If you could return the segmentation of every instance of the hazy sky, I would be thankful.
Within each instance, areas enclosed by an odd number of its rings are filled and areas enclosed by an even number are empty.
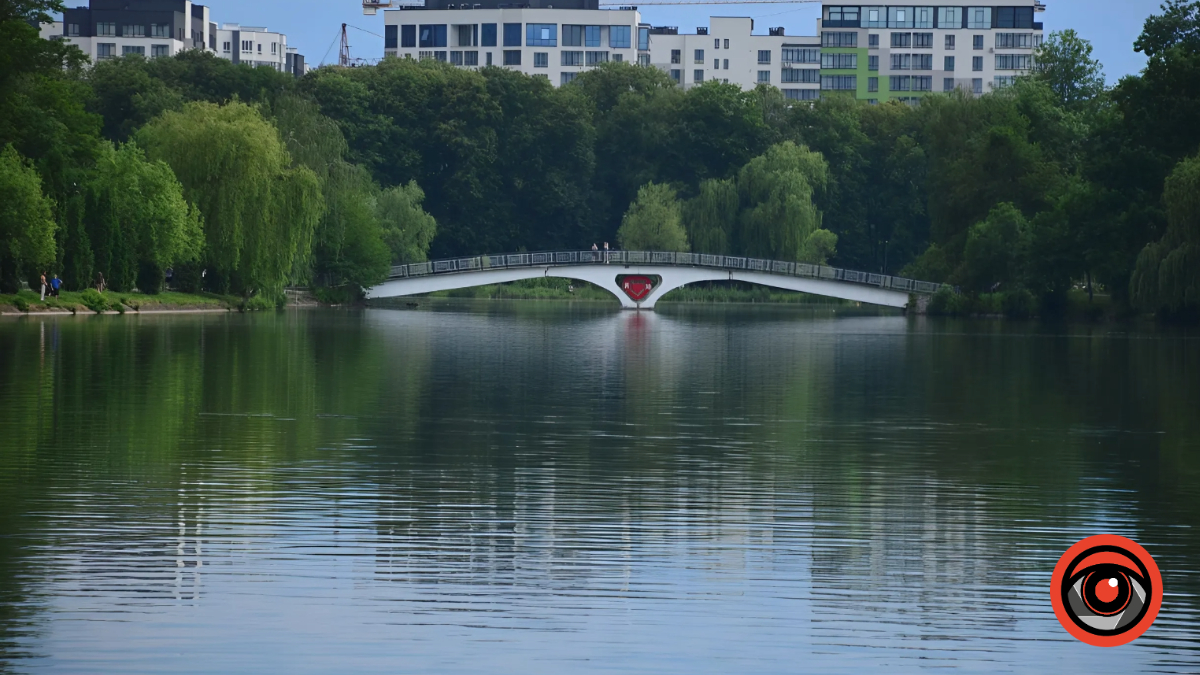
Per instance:
[[[363,17],[359,0],[208,0],[214,21],[264,26],[286,33],[291,46],[299,47],[311,66],[336,59],[340,24],[344,22],[379,35],[383,34],[383,14]],[[1096,57],[1103,63],[1110,84],[1126,74],[1138,72],[1144,65],[1144,56],[1133,51],[1132,46],[1147,16],[1159,10],[1160,0],[1044,0],[1048,10],[1037,17],[1049,31],[1073,28],[1094,44]],[[814,35],[820,4],[745,4],[671,7],[641,7],[644,21],[657,25],[676,25],[684,32],[694,32],[695,27],[708,25],[708,16],[750,16],[755,18],[755,32],[765,34],[769,26],[784,26],[788,35]],[[352,55],[367,58],[382,57],[382,38],[350,29]]]

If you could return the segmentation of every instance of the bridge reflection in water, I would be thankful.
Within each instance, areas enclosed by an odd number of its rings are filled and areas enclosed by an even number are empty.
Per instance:
[[[935,283],[811,264],[693,253],[642,251],[556,251],[476,256],[394,266],[387,281],[367,290],[367,297],[372,299],[421,294],[438,291],[495,284],[540,277],[565,278],[589,282],[611,292],[625,309],[652,309],[660,298],[676,288],[701,281],[737,281],[891,307],[908,307],[919,296],[931,295],[941,287]],[[626,276],[658,277],[662,280],[643,293],[631,294],[622,288],[621,280]]]

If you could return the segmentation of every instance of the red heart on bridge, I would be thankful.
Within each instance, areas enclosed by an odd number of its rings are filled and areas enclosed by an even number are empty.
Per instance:
[[[653,289],[654,282],[651,278],[639,275],[629,275],[618,279],[619,284],[624,292],[632,299],[636,302],[643,300]]]

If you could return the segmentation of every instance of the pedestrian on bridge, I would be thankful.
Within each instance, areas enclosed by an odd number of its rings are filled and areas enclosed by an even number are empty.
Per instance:
[[[599,249],[596,243],[593,243],[591,248],[593,255],[593,262],[600,262],[599,253]]]
[[[608,242],[604,242],[603,248],[604,252],[604,261],[607,265],[609,261],[609,252],[610,250]]]

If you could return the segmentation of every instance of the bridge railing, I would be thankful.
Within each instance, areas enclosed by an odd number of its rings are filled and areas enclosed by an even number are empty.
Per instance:
[[[392,279],[508,268],[558,266],[584,264],[646,264],[700,267],[755,271],[778,275],[793,276],[860,284],[918,294],[933,294],[941,288],[941,284],[887,275],[836,268],[815,264],[709,254],[650,251],[586,251],[559,251],[494,254],[393,266],[388,277]]]

